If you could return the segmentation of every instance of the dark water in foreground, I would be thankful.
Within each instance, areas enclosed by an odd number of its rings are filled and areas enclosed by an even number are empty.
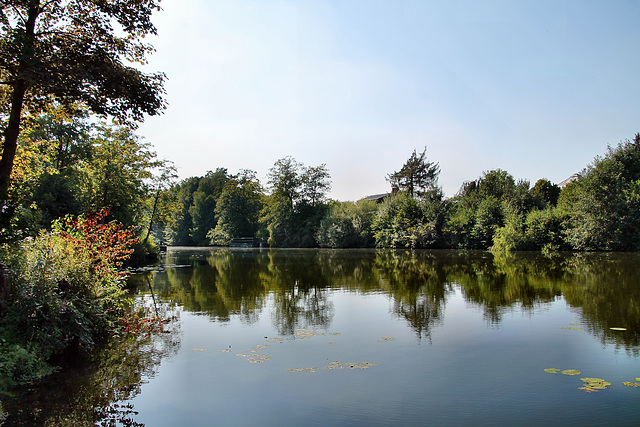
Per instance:
[[[177,319],[167,324],[165,333],[116,342],[97,354],[92,364],[24,396],[22,416],[54,425],[75,424],[88,420],[118,420],[124,425],[177,426],[315,425],[319,426],[436,425],[636,425],[640,419],[640,389],[622,383],[640,383],[640,257],[636,254],[561,254],[548,259],[538,254],[517,254],[499,258],[484,252],[423,251],[419,252],[307,250],[200,250],[176,248],[163,259],[164,267],[131,278],[139,301]],[[589,376],[611,383],[604,389],[581,389]],[[576,375],[544,372],[549,368],[581,371]]]

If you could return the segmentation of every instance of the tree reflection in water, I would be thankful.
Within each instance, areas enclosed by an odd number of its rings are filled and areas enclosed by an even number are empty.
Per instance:
[[[248,325],[256,321],[271,300],[271,319],[281,335],[292,335],[297,328],[329,328],[334,314],[331,292],[386,293],[391,300],[393,312],[406,321],[419,337],[429,338],[434,327],[442,324],[448,297],[459,290],[468,302],[481,308],[488,323],[494,326],[499,326],[504,315],[517,307],[532,314],[537,308],[561,298],[573,307],[578,308],[586,328],[602,340],[636,352],[640,339],[640,259],[637,254],[584,254],[562,253],[547,257],[537,253],[519,253],[496,256],[485,251],[305,250],[238,250],[218,249],[207,252],[205,256],[187,252],[175,252],[168,255],[167,264],[189,264],[192,268],[167,268],[166,274],[155,276],[154,287],[164,299],[169,299],[191,311],[205,313],[216,321],[227,322],[235,315]],[[627,327],[626,333],[615,333],[610,327]]]
[[[126,402],[140,393],[141,385],[153,376],[162,360],[176,353],[180,345],[179,323],[173,316],[173,311],[169,305],[162,304],[158,307],[161,317],[171,320],[162,324],[163,332],[129,334],[119,338],[114,338],[93,352],[89,360],[78,360],[79,366],[69,367],[45,379],[42,383],[34,384],[15,391],[16,399],[8,404],[6,409],[9,414],[7,425],[23,426],[42,425],[52,426],[113,425],[136,426],[140,424],[135,421],[135,408]],[[142,298],[139,303],[138,315],[149,314],[151,301]]]

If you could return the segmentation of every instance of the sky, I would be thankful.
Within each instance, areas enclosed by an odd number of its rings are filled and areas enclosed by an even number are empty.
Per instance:
[[[391,191],[385,176],[399,170],[414,150],[426,151],[427,159],[440,165],[439,183],[448,197],[453,196],[465,181],[477,180],[485,171],[499,168],[533,184],[542,177],[558,183],[587,166],[597,156],[640,131],[640,2],[619,0],[494,0],[162,0],[162,10],[153,16],[159,35],[147,39],[156,49],[143,71],[165,73],[167,109],[162,116],[148,117],[136,132],[155,147],[158,157],[171,160],[177,165],[180,178],[202,175],[221,166],[236,174],[240,169],[253,169],[265,185],[267,173],[276,161],[288,155],[307,166],[326,165],[332,180],[331,198],[346,201]]]

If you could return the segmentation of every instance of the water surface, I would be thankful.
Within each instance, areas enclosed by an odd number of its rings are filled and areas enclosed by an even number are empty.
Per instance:
[[[623,385],[640,377],[640,257],[636,254],[562,254],[547,258],[537,254],[516,254],[498,258],[484,252],[422,251],[258,250],[194,249],[178,248],[168,251],[161,267],[131,278],[141,300],[177,317],[171,329],[141,351],[155,355],[125,392],[109,400],[137,412],[123,418],[150,426],[267,425],[367,426],[406,425],[508,425],[539,424],[562,425],[636,424],[640,418],[640,388]],[[601,378],[612,384],[604,390],[583,390],[585,377]],[[546,373],[546,368],[581,371],[578,376]]]

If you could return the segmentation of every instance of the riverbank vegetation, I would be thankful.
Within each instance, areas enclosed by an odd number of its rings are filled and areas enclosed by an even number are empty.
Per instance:
[[[0,4],[0,62],[3,140],[0,164],[0,261],[5,267],[0,282],[0,394],[11,385],[35,380],[53,371],[57,363],[69,354],[87,353],[106,337],[120,333],[129,313],[121,269],[154,259],[161,244],[206,246],[231,244],[235,238],[251,238],[270,247],[387,248],[435,248],[490,249],[495,252],[522,250],[637,251],[640,247],[640,134],[613,147],[578,174],[577,178],[562,188],[542,178],[533,185],[499,169],[487,171],[476,180],[463,183],[458,193],[448,199],[438,183],[440,166],[426,157],[426,150],[412,153],[404,165],[387,175],[391,191],[375,200],[341,201],[329,200],[330,174],[325,164],[307,166],[288,156],[275,161],[263,184],[252,169],[232,173],[222,166],[201,176],[177,181],[176,167],[169,161],[158,158],[151,145],[134,133],[143,116],[159,114],[164,108],[163,73],[145,74],[130,64],[141,63],[152,49],[142,38],[156,33],[149,17],[159,7],[157,1],[117,0],[106,2],[33,1]]]
[[[291,157],[278,160],[270,170],[266,189],[262,186],[253,171],[243,170],[235,176],[222,167],[202,177],[187,178],[175,186],[172,191],[181,208],[157,237],[174,245],[225,245],[236,237],[254,237],[273,247],[384,248],[478,249],[498,252],[525,250],[550,252],[562,250],[591,251],[637,251],[640,247],[640,133],[614,146],[561,186],[541,177],[533,186],[528,180],[518,180],[502,169],[486,171],[476,180],[463,183],[457,194],[447,199],[438,183],[439,165],[426,157],[426,149],[420,153],[414,151],[400,169],[387,175],[392,190],[371,200],[366,198],[353,202],[329,201],[330,177],[325,164],[308,168]]]

